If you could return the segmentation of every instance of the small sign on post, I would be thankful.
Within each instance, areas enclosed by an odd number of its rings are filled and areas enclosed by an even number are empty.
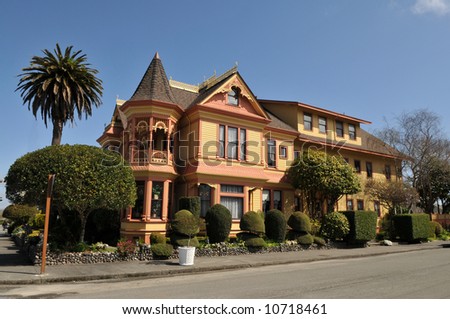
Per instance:
[[[48,176],[48,185],[46,202],[45,219],[44,231],[43,244],[42,250],[41,269],[41,275],[46,272],[45,271],[46,261],[47,245],[48,233],[49,221],[51,206],[51,200],[55,178],[55,174],[53,174]]]

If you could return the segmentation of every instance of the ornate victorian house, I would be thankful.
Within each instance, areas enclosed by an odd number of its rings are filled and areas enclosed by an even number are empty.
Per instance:
[[[199,196],[201,200],[201,213],[203,217],[210,206],[220,203],[229,208],[234,219],[233,230],[238,230],[240,216],[250,210],[267,210],[274,208],[287,212],[303,209],[302,199],[285,179],[285,172],[296,156],[307,147],[320,148],[343,156],[363,180],[371,178],[395,179],[395,168],[400,158],[388,150],[383,143],[362,129],[359,125],[371,122],[298,102],[265,100],[257,99],[235,67],[218,77],[214,76],[199,85],[192,85],[168,79],[157,53],[150,64],[132,97],[128,101],[118,100],[111,121],[98,141],[103,147],[113,149],[121,153],[134,171],[138,196],[135,206],[122,213],[121,236],[142,239],[148,243],[150,232],[165,232],[171,216],[177,209],[178,198],[182,196]],[[372,201],[362,193],[342,198],[335,209],[368,209],[375,210],[382,214],[383,210],[379,203]]]

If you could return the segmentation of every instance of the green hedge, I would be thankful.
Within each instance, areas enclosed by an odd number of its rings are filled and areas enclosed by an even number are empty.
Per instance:
[[[348,218],[350,229],[346,239],[349,243],[357,243],[355,244],[364,243],[376,239],[377,217],[377,213],[373,211],[345,211],[341,212]]]
[[[295,231],[301,233],[310,233],[311,231],[311,224],[309,216],[303,212],[297,211],[292,214],[289,218],[287,224]]]
[[[216,204],[207,211],[205,218],[207,235],[210,243],[216,243],[225,242],[228,238],[231,230],[232,222],[232,216],[229,210],[224,206],[220,204]]]
[[[165,244],[166,242],[166,237],[165,235],[161,233],[157,233],[155,232],[150,234],[150,242],[152,245],[155,244]]]
[[[251,211],[244,213],[241,218],[240,223],[240,228],[242,231],[246,231],[257,235],[261,237],[265,234],[265,227],[264,220],[260,214],[256,212],[252,211]]]
[[[286,234],[287,224],[286,219],[283,213],[278,210],[274,209],[269,211],[268,211],[265,217],[265,224],[266,234],[267,238],[277,242],[284,242]]]
[[[405,214],[397,215],[393,216],[393,221],[395,229],[395,236],[399,237],[400,241],[413,242],[419,242],[428,238],[430,234],[430,218],[428,214],[422,213],[418,213],[414,214]]]
[[[167,259],[172,256],[174,250],[172,245],[163,243],[158,243],[151,246],[151,249],[154,259]]]

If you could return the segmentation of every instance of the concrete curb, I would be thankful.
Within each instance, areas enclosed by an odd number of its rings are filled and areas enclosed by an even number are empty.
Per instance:
[[[391,251],[372,252],[366,251],[356,254],[349,250],[349,253],[335,256],[322,256],[308,257],[300,259],[283,259],[281,258],[269,261],[239,262],[224,265],[192,266],[170,269],[163,269],[140,272],[130,272],[110,273],[90,275],[60,276],[51,277],[48,273],[43,275],[35,274],[35,278],[4,280],[0,280],[0,285],[25,285],[84,281],[107,280],[117,280],[141,278],[158,278],[177,275],[184,275],[218,271],[226,271],[240,269],[263,267],[267,266],[309,263],[313,262],[343,259],[352,259],[368,257],[412,252],[417,251],[424,250],[444,248],[450,244],[441,244],[443,245],[425,246],[427,247],[419,246],[411,247],[404,249],[395,249]],[[207,258],[216,258],[214,257],[204,257]]]

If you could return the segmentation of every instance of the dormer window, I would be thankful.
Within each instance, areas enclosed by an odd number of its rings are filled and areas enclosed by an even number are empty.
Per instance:
[[[233,88],[228,92],[228,105],[237,106],[239,105],[239,95],[240,91],[239,88],[235,87],[231,87]]]

